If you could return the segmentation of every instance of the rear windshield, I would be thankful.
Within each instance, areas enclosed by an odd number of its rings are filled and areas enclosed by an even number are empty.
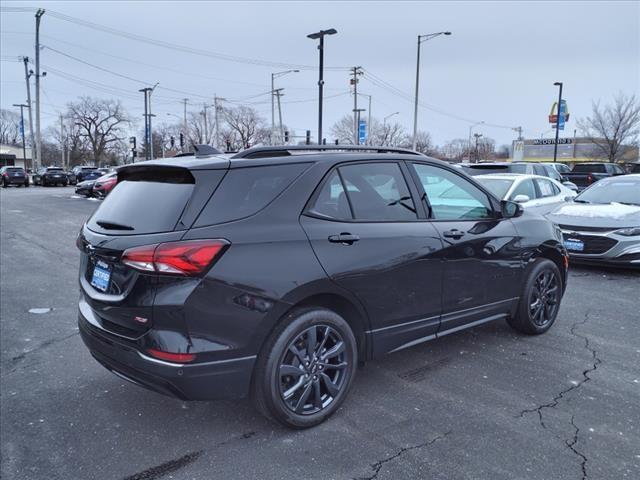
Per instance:
[[[504,179],[488,178],[484,176],[478,176],[477,181],[484,186],[499,199],[504,199],[507,193],[513,182],[513,180],[508,179]]]
[[[309,163],[301,164],[274,165],[231,169],[227,174],[203,210],[195,225],[197,227],[218,224],[233,221],[253,215],[268,205],[281,193],[307,168]]]
[[[124,234],[145,234],[166,232],[175,230],[182,213],[191,197],[195,187],[195,181],[188,170],[183,169],[177,174],[173,171],[126,171],[116,186],[103,202],[88,222],[88,227],[92,230],[107,234],[111,233]]]
[[[466,173],[467,173],[473,176],[479,175],[483,175],[493,173],[505,173],[509,172],[509,167],[506,165],[483,165],[479,164],[477,165],[467,165]]]
[[[63,169],[59,167],[49,167],[48,166],[47,171],[63,171]]]
[[[572,172],[583,173],[606,173],[605,165],[599,164],[601,165],[586,164],[588,165],[580,164],[576,164],[573,168]]]
[[[6,171],[9,172],[22,172],[24,171],[23,168],[17,167],[15,168],[7,168]]]

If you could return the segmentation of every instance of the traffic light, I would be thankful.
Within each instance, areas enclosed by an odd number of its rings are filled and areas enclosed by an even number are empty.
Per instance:
[[[134,136],[132,137],[129,138],[129,139],[132,150],[136,150],[136,137]]]
[[[171,148],[174,148],[175,146],[175,138],[176,137],[172,136],[170,138],[170,144]]]
[[[288,131],[284,131],[284,142],[287,143],[289,142],[289,133]]]
[[[180,133],[179,138],[180,146],[181,148],[184,147],[185,143],[184,138],[184,134],[182,133]]]
[[[311,132],[310,130],[306,130],[306,145],[310,145],[311,143]]]

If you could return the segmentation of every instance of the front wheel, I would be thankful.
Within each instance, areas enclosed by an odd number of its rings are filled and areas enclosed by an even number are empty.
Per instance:
[[[343,318],[331,310],[311,308],[297,311],[289,315],[268,338],[257,360],[252,386],[254,402],[261,413],[288,427],[299,429],[311,427],[321,423],[334,413],[345,399],[354,377],[357,365],[357,344],[351,328]]]
[[[553,261],[545,258],[539,258],[531,266],[521,295],[516,315],[508,319],[509,325],[519,332],[532,335],[545,333],[554,323],[558,313],[562,296],[563,286],[559,269]]]

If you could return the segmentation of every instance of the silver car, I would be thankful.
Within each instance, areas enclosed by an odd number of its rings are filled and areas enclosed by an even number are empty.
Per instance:
[[[595,263],[640,268],[640,173],[602,179],[588,188],[575,198],[574,203],[561,206],[546,217],[559,225],[563,233],[565,247],[573,260],[580,263]]]

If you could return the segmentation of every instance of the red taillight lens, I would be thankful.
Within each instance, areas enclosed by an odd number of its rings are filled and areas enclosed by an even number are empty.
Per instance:
[[[165,352],[160,350],[154,349],[148,349],[147,353],[156,358],[167,361],[171,362],[180,363],[187,363],[191,362],[195,359],[196,355],[187,353],[179,353]]]
[[[121,259],[122,263],[142,271],[166,274],[176,274],[190,276],[199,274],[206,270],[216,258],[220,256],[229,243],[225,240],[215,239],[217,240],[194,240],[166,243],[137,247],[126,250],[123,254]]]

